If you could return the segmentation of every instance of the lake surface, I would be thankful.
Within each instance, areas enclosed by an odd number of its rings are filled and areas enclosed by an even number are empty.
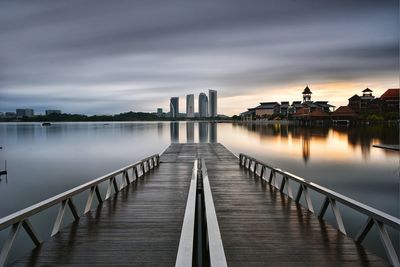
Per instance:
[[[399,153],[371,147],[375,144],[398,144],[399,128],[391,126],[335,127],[303,127],[291,125],[265,125],[229,123],[187,122],[114,122],[109,123],[54,123],[49,127],[44,127],[39,123],[0,123],[0,144],[3,148],[0,152],[0,170],[7,159],[8,177],[3,176],[0,185],[0,218],[26,207],[155,153],[160,153],[172,142],[219,142],[236,154],[243,152],[272,165],[295,174],[390,214],[399,218]],[[316,211],[321,203],[315,203]]]

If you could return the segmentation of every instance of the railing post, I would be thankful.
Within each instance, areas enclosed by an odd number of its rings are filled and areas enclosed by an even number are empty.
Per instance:
[[[21,220],[20,222],[14,223],[11,227],[10,232],[3,246],[0,256],[0,266],[4,266],[6,264],[9,252],[10,252],[12,246],[15,239],[22,224]]]
[[[24,228],[28,235],[36,246],[39,246],[42,242],[39,238],[38,234],[35,231],[28,218],[24,219],[22,222],[23,229]]]
[[[341,232],[345,235],[346,235],[346,231],[344,225],[340,212],[336,205],[336,201],[333,199],[329,198],[329,199],[331,206],[333,212],[337,223],[337,225],[340,231]]]
[[[52,236],[56,235],[59,231],[62,221],[65,211],[66,205],[68,200],[66,199],[67,200],[63,200],[60,207],[55,221],[51,235]]]

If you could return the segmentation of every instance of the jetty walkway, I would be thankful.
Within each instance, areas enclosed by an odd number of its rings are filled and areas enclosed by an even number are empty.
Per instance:
[[[378,266],[398,265],[398,257],[385,228],[392,228],[398,231],[400,227],[399,219],[380,212],[303,179],[267,165],[245,155],[236,156],[219,143],[182,144],[176,143],[170,145],[160,156],[156,155],[83,185],[78,190],[74,189],[0,220],[0,230],[11,229],[0,256],[0,263],[15,266],[196,266]],[[61,205],[52,233],[53,237],[42,243],[28,217],[54,205]],[[368,219],[355,241],[346,235],[346,231],[335,201],[340,202],[367,215]],[[7,253],[16,247],[12,246],[16,235],[24,229],[38,246],[23,257],[14,262],[7,262]],[[378,227],[380,236],[389,258],[388,262],[365,249],[361,243],[374,224]],[[309,195],[311,189],[327,195],[320,211],[315,211]],[[73,202],[75,194],[89,191],[89,195],[84,212],[79,212]],[[334,212],[338,229],[322,220],[329,205]],[[63,215],[69,208],[77,220],[68,226],[61,228]],[[98,185],[104,182],[109,185],[106,195],[100,192]],[[300,199],[305,199],[306,207],[300,206]],[[296,181],[299,185],[297,191],[293,186]],[[101,205],[93,205],[95,198]]]

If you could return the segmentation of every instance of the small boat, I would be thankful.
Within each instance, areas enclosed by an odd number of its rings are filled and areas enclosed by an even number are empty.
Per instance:
[[[51,123],[49,122],[44,122],[43,121],[42,126],[51,126]]]

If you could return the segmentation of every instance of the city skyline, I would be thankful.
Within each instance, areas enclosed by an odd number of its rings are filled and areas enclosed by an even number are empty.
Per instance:
[[[153,111],[155,106],[168,108],[168,97],[172,95],[184,97],[186,91],[198,88],[219,88],[219,112],[229,115],[237,114],[259,99],[279,100],[284,95],[287,101],[297,100],[297,90],[308,84],[323,98],[338,106],[345,104],[347,95],[368,87],[380,96],[386,89],[399,87],[398,13],[399,1],[351,1],[281,1],[277,3],[258,1],[253,4],[221,1],[217,3],[186,3],[182,6],[179,1],[151,3],[123,2],[117,4],[106,1],[87,1],[84,5],[69,1],[61,4],[49,1],[39,3],[0,2],[0,23],[5,26],[0,29],[0,55],[2,66],[0,73],[0,112],[20,107],[29,107],[39,111],[51,108],[58,108],[68,112],[91,114],[112,114],[128,110]]]

